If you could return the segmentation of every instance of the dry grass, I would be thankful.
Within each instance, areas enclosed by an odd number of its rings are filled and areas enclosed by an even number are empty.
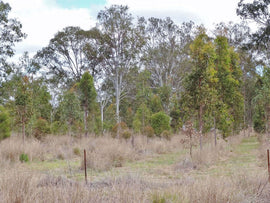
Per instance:
[[[42,175],[31,172],[15,170],[4,171],[0,177],[0,202],[91,202],[195,202],[205,202],[210,203],[221,202],[267,202],[269,199],[269,185],[263,188],[263,184],[267,178],[262,174],[255,174],[247,175],[243,173],[236,174],[231,177],[222,177],[218,178],[208,176],[201,179],[194,179],[191,177],[184,177],[180,180],[162,181],[153,183],[143,179],[138,176],[134,175],[121,176],[116,178],[107,178],[102,181],[91,183],[87,185],[81,182],[77,182],[69,180],[64,177],[54,177],[46,175]]]
[[[234,168],[232,174],[214,175],[208,174],[206,168],[217,165],[221,161],[225,162],[233,157],[235,148],[240,144],[243,136],[237,136],[231,137],[226,141],[219,139],[217,147],[214,146],[212,134],[204,138],[204,146],[202,151],[195,147],[192,162],[185,161],[180,163],[191,170],[182,170],[181,164],[177,163],[167,166],[168,170],[178,165],[180,169],[161,177],[157,170],[142,173],[106,173],[102,177],[91,182],[86,185],[83,181],[68,178],[64,174],[59,176],[52,173],[37,170],[20,163],[19,156],[23,152],[29,155],[30,162],[42,163],[42,161],[46,161],[63,159],[68,160],[81,160],[83,149],[87,150],[87,165],[96,173],[116,167],[125,166],[126,162],[146,161],[150,160],[151,167],[167,167],[156,161],[159,156],[168,157],[167,154],[180,156],[178,160],[188,160],[188,139],[183,135],[178,135],[169,140],[157,138],[148,140],[142,136],[135,136],[134,146],[130,141],[114,139],[108,136],[101,137],[75,138],[67,136],[54,137],[49,135],[42,142],[34,139],[27,139],[24,146],[21,140],[14,136],[0,142],[0,202],[15,202],[19,203],[30,202],[196,202],[268,202],[270,195],[270,184],[265,184],[268,178],[266,171],[258,167],[248,168],[241,171]],[[265,148],[269,146],[269,140],[262,136],[260,148],[265,153]],[[204,171],[204,175],[197,175],[200,171]],[[253,150],[258,156],[261,152]]]
[[[176,135],[169,141],[164,139],[156,138],[148,140],[143,136],[135,136],[134,145],[132,145],[131,140],[120,140],[109,137],[111,136],[96,137],[92,136],[80,138],[76,138],[68,136],[47,136],[42,142],[33,138],[28,138],[23,145],[21,137],[14,136],[0,142],[0,166],[8,164],[18,163],[20,154],[24,153],[28,155],[30,161],[41,161],[64,160],[70,160],[82,156],[83,149],[86,149],[88,160],[88,167],[89,167],[95,170],[108,170],[113,167],[119,167],[128,161],[132,161],[159,154],[169,153],[184,148],[184,145],[180,143],[184,136]]]

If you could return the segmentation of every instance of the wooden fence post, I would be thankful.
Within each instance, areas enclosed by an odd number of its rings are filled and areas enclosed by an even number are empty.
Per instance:
[[[87,172],[86,159],[86,151],[84,148],[84,163],[85,177],[85,181],[87,185]]]

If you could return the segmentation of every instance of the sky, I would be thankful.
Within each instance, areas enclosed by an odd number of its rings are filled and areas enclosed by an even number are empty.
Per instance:
[[[27,50],[32,56],[39,50],[48,45],[50,39],[59,31],[68,26],[78,26],[84,29],[89,29],[95,25],[98,12],[106,7],[116,4],[121,5],[128,5],[133,16],[143,16],[147,18],[152,17],[156,17],[161,18],[170,17],[178,24],[192,20],[197,24],[203,24],[208,28],[213,28],[215,23],[232,21],[235,22],[239,22],[240,18],[236,15],[236,10],[239,0],[2,0],[6,3],[9,3],[12,9],[10,13],[10,17],[18,19],[23,24],[23,31],[27,34],[27,38],[15,46],[17,57]]]

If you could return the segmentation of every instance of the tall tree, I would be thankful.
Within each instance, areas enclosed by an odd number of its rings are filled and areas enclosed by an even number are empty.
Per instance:
[[[120,121],[120,103],[127,84],[127,83],[131,82],[126,80],[126,76],[131,69],[134,68],[138,61],[138,56],[142,47],[144,43],[144,39],[141,33],[140,27],[138,25],[137,27],[133,25],[133,20],[132,16],[128,11],[128,7],[124,6],[118,6],[114,5],[99,12],[98,17],[98,26],[103,34],[103,45],[102,49],[104,50],[104,67],[106,72],[107,78],[111,80],[114,86],[115,91],[116,105],[116,120],[118,124]],[[119,138],[119,132],[118,135]]]
[[[222,101],[227,107],[230,115],[232,115],[232,122],[234,123],[233,130],[240,130],[242,125],[243,117],[243,97],[241,93],[242,73],[241,69],[239,65],[239,59],[238,55],[234,52],[233,48],[229,46],[227,38],[223,36],[217,36],[215,40],[215,48],[217,57],[215,62],[217,71],[218,83],[218,88],[219,96]],[[227,129],[230,129],[228,125]]]
[[[189,110],[188,114],[192,117],[193,112],[197,115],[199,127],[200,139],[200,149],[202,149],[203,118],[205,114],[209,108],[212,99],[217,93],[215,90],[215,84],[217,80],[216,72],[214,63],[216,58],[215,49],[213,44],[210,39],[206,34],[203,28],[201,28],[198,35],[193,42],[190,47],[190,51],[193,67],[191,73],[187,77],[185,83],[185,92],[183,93],[183,97]]]
[[[76,82],[80,80],[82,75],[85,71],[89,71],[93,75],[97,75],[100,71],[97,67],[100,61],[97,50],[98,48],[95,43],[98,36],[98,32],[96,29],[88,31],[85,31],[78,27],[66,27],[61,31],[56,34],[52,40],[51,38],[49,45],[37,53],[35,57],[36,61],[44,67],[40,70],[46,72],[49,79],[56,84],[60,83],[63,85],[67,85],[72,86]]]
[[[19,42],[24,38],[27,36],[22,32],[22,26],[20,22],[18,20],[11,18],[8,16],[11,9],[10,5],[7,3],[5,3],[1,0],[0,3],[0,77],[6,77],[11,71],[11,66],[8,65],[6,59],[14,55],[14,51],[13,46],[14,48],[15,43]]]
[[[252,36],[252,42],[253,44],[262,48],[269,48],[270,32],[270,18],[269,7],[270,1],[268,0],[255,0],[251,3],[245,3],[245,0],[240,0],[239,4],[238,2],[237,15],[238,15],[242,17],[244,19],[252,20],[256,22],[259,27],[259,28]]]
[[[264,67],[263,71],[263,75],[258,77],[258,80],[256,84],[255,93],[256,93],[254,98],[253,99],[253,104],[255,108],[254,117],[254,129],[258,132],[264,132],[268,133],[269,136],[270,134],[270,71],[269,67]]]
[[[97,97],[96,91],[94,85],[93,77],[91,76],[89,72],[86,72],[83,74],[78,86],[79,88],[80,98],[81,104],[83,108],[84,112],[84,125],[85,135],[86,137],[88,133],[87,124],[87,119],[89,111],[93,110],[94,104],[96,101],[96,95]]]
[[[192,22],[182,24],[181,27],[177,26],[170,18],[162,19],[154,18],[150,18],[147,25],[146,30],[147,42],[145,50],[144,59],[144,64],[147,70],[151,73],[152,85],[153,87],[158,88],[161,94],[166,95],[166,100],[162,99],[163,109],[169,114],[169,106],[171,97],[171,93],[173,93],[181,91],[182,83],[184,77],[184,73],[189,71],[189,66],[186,65],[187,59],[187,49],[192,40],[193,24]]]

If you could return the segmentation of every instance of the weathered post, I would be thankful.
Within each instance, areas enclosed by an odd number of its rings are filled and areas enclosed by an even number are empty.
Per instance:
[[[87,185],[87,172],[86,159],[86,151],[84,148],[84,163],[85,177],[85,181]]]
[[[269,155],[269,149],[267,149],[267,154],[268,168],[268,179],[270,183],[270,168]]]

